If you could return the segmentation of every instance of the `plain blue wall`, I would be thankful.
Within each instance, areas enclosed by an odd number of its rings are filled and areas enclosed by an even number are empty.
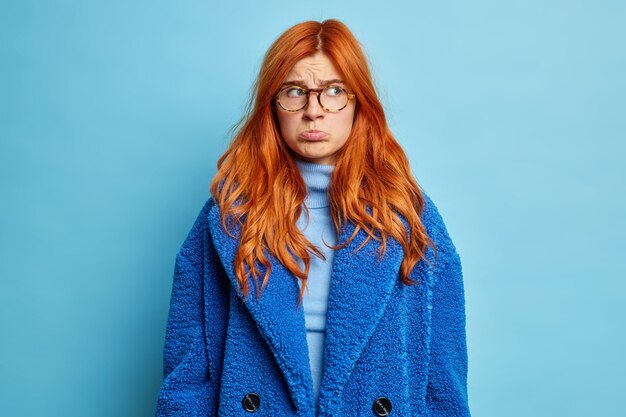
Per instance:
[[[13,1],[3,2],[0,18],[0,240],[0,334],[0,415],[15,417],[37,416],[66,417],[153,416],[160,379],[163,342],[175,255],[206,198],[217,160],[226,147],[229,128],[239,119],[265,50],[283,30],[305,19],[342,18],[364,45],[392,129],[409,156],[416,177],[438,205],[463,261],[466,291],[470,406],[475,417],[623,417],[626,338],[624,334],[625,271],[624,245],[626,118],[625,2],[599,1],[349,2],[242,2],[158,1]]]

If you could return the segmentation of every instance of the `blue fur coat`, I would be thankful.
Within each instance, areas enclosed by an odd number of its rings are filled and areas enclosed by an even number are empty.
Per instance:
[[[376,255],[379,242],[371,240],[357,252],[352,253],[367,238],[362,229],[349,245],[335,252],[329,297],[323,375],[320,389],[319,417],[350,417],[382,416],[401,417],[470,417],[467,395],[467,360],[464,291],[460,259],[437,208],[428,195],[422,191],[425,205],[420,216],[438,251],[438,260],[432,269],[423,259],[412,269],[411,278],[422,283],[407,287],[399,278],[399,268],[403,258],[403,248],[394,238],[388,239],[386,255],[380,261]],[[238,287],[233,268],[240,229],[234,222],[229,228],[232,238],[221,226],[219,208],[210,197],[202,209],[176,257],[163,357],[164,376],[157,402],[157,417],[236,416],[315,417],[312,376],[310,370],[303,308],[295,310],[299,288],[296,278],[272,256],[267,257],[273,266],[269,281],[258,301],[253,280],[249,284],[250,295],[245,301]],[[344,242],[354,231],[354,225],[349,222],[339,235],[339,242]],[[433,262],[434,253],[428,247],[427,258]]]

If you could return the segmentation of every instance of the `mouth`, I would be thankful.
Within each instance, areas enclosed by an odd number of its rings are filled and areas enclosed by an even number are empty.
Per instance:
[[[327,137],[327,133],[319,130],[308,130],[299,134],[300,139],[311,140],[321,140]]]

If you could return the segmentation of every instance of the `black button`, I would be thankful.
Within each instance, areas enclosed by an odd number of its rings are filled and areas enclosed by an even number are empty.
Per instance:
[[[260,403],[260,398],[258,394],[254,393],[249,393],[244,396],[244,397],[242,401],[242,405],[244,410],[248,412],[255,412],[259,409]]]
[[[379,397],[374,401],[373,406],[373,412],[378,416],[388,416],[390,413],[392,408],[391,403],[387,398],[383,397]]]

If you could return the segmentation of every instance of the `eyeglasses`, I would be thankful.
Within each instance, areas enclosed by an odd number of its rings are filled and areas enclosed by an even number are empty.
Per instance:
[[[307,89],[294,85],[285,87],[279,91],[275,98],[279,105],[285,110],[289,112],[296,112],[303,109],[308,104],[309,98],[311,92],[316,92],[318,101],[320,105],[325,112],[338,112],[347,106],[349,100],[355,99],[356,95],[349,93],[343,88],[339,86],[330,86],[323,88],[315,88]]]

